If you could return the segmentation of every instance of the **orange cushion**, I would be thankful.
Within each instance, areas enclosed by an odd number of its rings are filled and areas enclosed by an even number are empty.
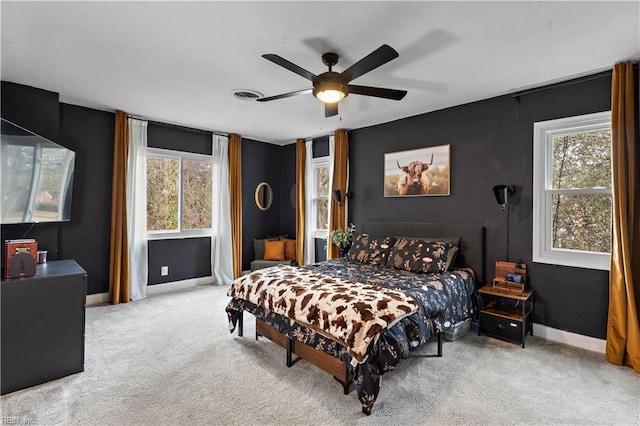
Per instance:
[[[271,260],[280,261],[285,260],[285,241],[281,240],[277,241],[271,241],[265,240],[264,244],[265,248],[264,255],[264,260]]]
[[[296,258],[296,240],[294,239],[287,239],[283,238],[282,240],[285,241],[285,259],[288,260],[295,260]]]

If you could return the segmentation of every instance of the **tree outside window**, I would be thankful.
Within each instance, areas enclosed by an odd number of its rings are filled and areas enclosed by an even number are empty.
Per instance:
[[[209,156],[154,149],[149,149],[147,160],[147,227],[148,233],[187,235],[208,235],[212,221],[212,163]]]
[[[611,249],[612,201],[611,192],[611,133],[607,130],[557,136],[553,138],[552,166],[553,170],[552,216],[553,230],[553,248],[589,251],[593,252],[610,253]],[[599,191],[606,188],[606,192]]]
[[[329,210],[329,196],[330,190],[329,186],[330,176],[329,177],[330,170],[328,157],[314,160],[313,167],[313,188],[314,192],[312,197],[313,201],[314,222],[315,226],[314,233],[317,238],[326,238],[328,232]]]
[[[534,245],[533,261],[538,262],[608,270],[610,262],[612,214],[612,193],[611,128],[610,113],[606,112],[535,123],[534,128]]]
[[[182,175],[183,191],[183,229],[206,229],[211,228],[212,212],[212,167],[211,162],[207,162],[190,160],[183,160],[183,171]]]

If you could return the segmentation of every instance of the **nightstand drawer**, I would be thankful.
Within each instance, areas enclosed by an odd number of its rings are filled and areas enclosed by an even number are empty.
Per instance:
[[[522,322],[490,314],[484,312],[480,312],[481,320],[480,322],[481,326],[481,333],[498,337],[500,337],[515,341],[522,341]]]

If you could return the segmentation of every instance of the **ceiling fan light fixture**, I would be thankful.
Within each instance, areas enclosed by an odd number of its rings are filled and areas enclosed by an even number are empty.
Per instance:
[[[333,90],[329,89],[327,90],[321,91],[316,94],[316,97],[325,103],[333,103],[337,102],[341,100],[345,97],[344,93],[338,90]]]
[[[351,93],[355,94],[399,101],[406,95],[407,91],[375,87],[351,85],[351,81],[385,64],[399,56],[398,52],[388,45],[384,44],[377,49],[353,64],[340,73],[333,71],[333,67],[338,63],[339,55],[333,52],[327,52],[322,55],[322,61],[328,67],[328,71],[316,75],[280,56],[275,54],[264,54],[262,57],[312,82],[312,88],[256,99],[260,102],[270,101],[311,93],[324,104],[325,117],[330,117],[338,115],[338,103]]]
[[[333,82],[322,82],[316,86],[313,90],[313,94],[320,100],[325,103],[335,103],[343,99],[348,93],[348,91],[345,86],[339,83]]]

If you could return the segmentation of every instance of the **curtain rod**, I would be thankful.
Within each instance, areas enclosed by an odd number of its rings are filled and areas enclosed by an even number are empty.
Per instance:
[[[209,132],[215,135],[229,137],[229,133],[205,129],[190,127],[178,124],[166,123],[153,120],[149,120],[148,118],[127,113],[127,117],[130,118],[141,120],[149,122],[149,121],[164,125],[170,126],[183,127],[194,130],[206,132]]]
[[[540,87],[524,90],[516,92],[511,96],[514,98],[518,98],[522,96],[533,94],[557,88],[564,87],[592,80],[609,76],[609,78],[612,74],[612,70],[607,70],[598,73],[569,80],[560,82],[554,83]]]

